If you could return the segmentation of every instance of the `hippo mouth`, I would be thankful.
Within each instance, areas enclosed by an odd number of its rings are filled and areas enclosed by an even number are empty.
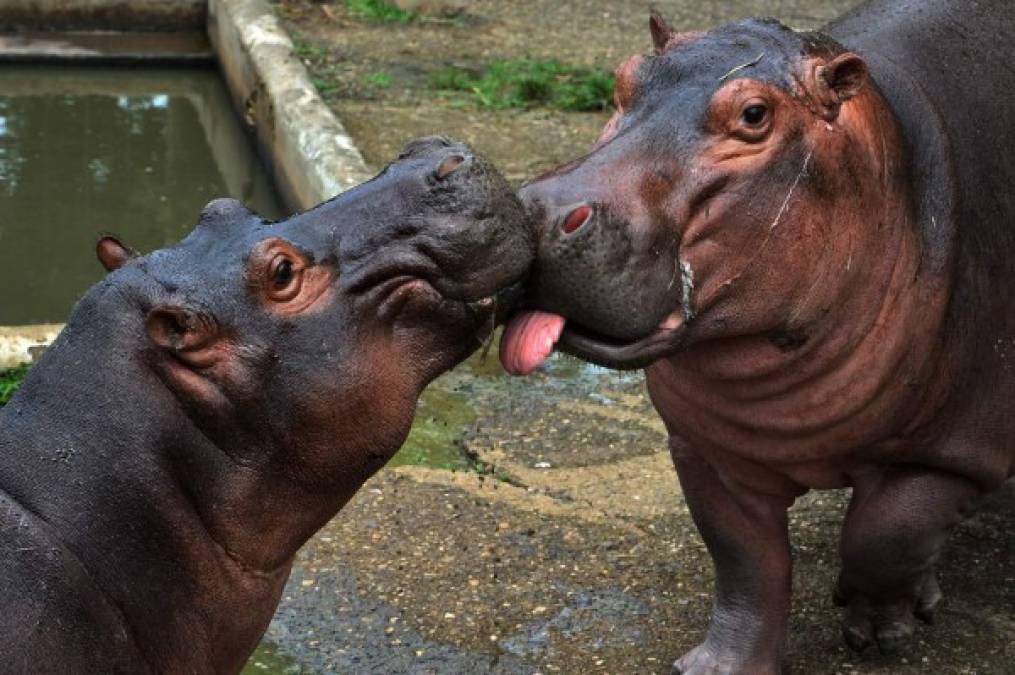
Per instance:
[[[475,327],[475,339],[482,343],[490,337],[497,325],[504,323],[518,300],[524,293],[524,278],[510,282],[491,294],[476,293],[468,294],[451,294],[440,288],[429,275],[414,269],[413,273],[395,275],[376,285],[374,291],[378,297],[378,317],[389,320],[402,311],[408,304],[421,300],[430,303],[431,311],[448,313],[454,315],[460,315]]]
[[[536,310],[516,312],[508,321],[501,340],[500,357],[505,370],[514,375],[523,376],[532,373],[546,361],[555,349],[602,366],[619,369],[633,369],[642,368],[680,348],[686,324],[683,312],[678,310],[664,319],[652,333],[632,340],[623,340],[599,333],[557,314]]]
[[[471,297],[453,297],[440,290],[435,283],[424,277],[411,275],[398,275],[379,285],[378,291],[382,298],[377,313],[384,319],[396,314],[408,303],[419,298],[429,298],[432,302],[464,307],[471,316],[481,316],[484,320],[496,311],[499,297],[508,292],[514,293],[521,286],[521,282],[516,282],[494,294]]]

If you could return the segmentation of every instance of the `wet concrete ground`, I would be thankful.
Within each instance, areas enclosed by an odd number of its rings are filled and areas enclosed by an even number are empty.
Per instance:
[[[254,656],[248,673],[667,673],[672,659],[700,640],[710,614],[712,566],[684,505],[664,445],[664,434],[647,401],[641,375],[610,373],[558,356],[544,372],[522,381],[498,375],[494,364],[468,366],[439,380],[429,395],[459,403],[449,418],[467,422],[445,429],[450,445],[471,455],[472,470],[456,471],[414,466],[384,470],[301,552],[280,608],[266,636],[268,647]],[[986,499],[979,511],[955,532],[942,566],[942,582],[947,598],[935,626],[925,627],[894,657],[852,657],[842,645],[830,592],[837,571],[836,536],[848,493],[812,493],[799,500],[792,513],[796,589],[787,662],[792,673],[1012,673],[1015,656],[1015,489]]]
[[[423,399],[415,433],[393,468],[384,470],[302,551],[264,645],[248,665],[248,673],[668,673],[673,659],[701,640],[710,615],[712,564],[683,504],[659,420],[649,406],[641,374],[612,373],[557,356],[543,371],[522,381],[502,376],[493,358],[483,364],[478,358],[436,382]],[[465,1],[467,22],[403,27],[368,25],[345,16],[342,4],[283,0],[279,6],[295,35],[316,50],[308,62],[331,93],[329,99],[375,166],[385,163],[409,137],[440,131],[467,138],[517,180],[585,150],[606,115],[451,108],[425,87],[428,71],[449,63],[519,56],[555,57],[570,63],[611,67],[627,54],[648,49],[645,19],[649,2]],[[795,567],[787,669],[796,674],[926,673],[1004,675],[1015,671],[1015,488],[986,499],[973,517],[954,531],[940,569],[945,601],[934,626],[924,627],[893,657],[849,655],[839,636],[839,611],[830,600],[837,564],[838,529],[849,495],[845,491],[808,494],[793,507],[791,525]],[[751,14],[775,15],[800,27],[813,28],[855,3],[848,0],[742,0],[733,2],[666,0],[655,3],[680,28],[693,30]],[[363,85],[363,75],[383,70],[394,75],[394,86],[382,91]]]

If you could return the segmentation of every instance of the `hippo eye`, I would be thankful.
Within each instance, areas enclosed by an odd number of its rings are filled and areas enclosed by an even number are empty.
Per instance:
[[[273,260],[269,270],[270,293],[274,300],[282,301],[290,299],[299,292],[299,283],[297,283],[298,271],[293,260],[285,256],[280,255]]]
[[[275,290],[282,290],[291,283],[293,276],[293,266],[291,261],[287,259],[282,259],[277,265],[274,271],[272,280]]]
[[[749,106],[743,110],[742,117],[745,124],[752,127],[756,127],[761,125],[767,121],[769,112],[767,106],[763,104],[757,103]]]

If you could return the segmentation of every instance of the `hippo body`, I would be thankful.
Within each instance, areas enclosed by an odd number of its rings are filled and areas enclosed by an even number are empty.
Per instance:
[[[63,332],[0,414],[0,656],[5,673],[238,673],[273,615],[296,552],[400,446],[409,430],[419,392],[432,378],[465,358],[492,329],[496,292],[519,281],[531,260],[532,242],[521,205],[502,177],[464,145],[433,137],[415,142],[377,178],[307,212],[278,223],[263,221],[232,199],[211,202],[193,233],[178,245],[140,258],[111,238],[99,242],[99,258],[112,272],[82,298]]]
[[[1015,35],[1015,15],[1004,0],[874,0],[817,33],[795,32],[771,20],[749,20],[704,33],[677,33],[658,15],[650,21],[657,53],[631,59],[618,69],[617,111],[590,154],[529,183],[520,194],[542,221],[527,306],[510,321],[501,346],[508,370],[525,375],[556,347],[605,366],[646,369],[650,394],[671,436],[671,450],[688,505],[716,565],[716,604],[707,637],[674,663],[675,673],[779,673],[790,605],[791,569],[786,510],[807,489],[853,488],[840,545],[842,571],[833,597],[845,610],[843,636],[854,651],[875,644],[889,654],[919,619],[929,621],[941,595],[934,571],[947,531],[978,496],[1002,486],[1015,467],[1015,137],[1008,128],[1015,117],[1015,70],[1005,66]]]

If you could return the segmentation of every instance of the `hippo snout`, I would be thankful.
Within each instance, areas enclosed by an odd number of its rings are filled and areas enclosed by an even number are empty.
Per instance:
[[[418,308],[404,317],[405,322],[420,320],[427,311],[434,318],[433,303],[439,302],[443,312],[455,306],[468,309],[463,328],[476,323],[489,327],[494,309],[502,311],[516,293],[509,292],[527,278],[535,256],[536,240],[531,217],[511,186],[494,166],[466,144],[438,135],[411,141],[394,161],[373,179],[284,224],[284,229],[324,235],[334,257],[342,287],[357,295],[392,298],[379,304],[379,313],[393,317],[392,308]],[[430,305],[420,299],[428,295]]]
[[[406,242],[436,267],[435,275],[429,280],[445,297],[471,302],[498,294],[526,277],[535,255],[536,239],[531,216],[510,185],[494,166],[465,143],[434,135],[410,142],[395,163],[383,174],[388,180],[402,183],[400,190],[408,220],[418,225],[417,233]],[[400,241],[391,244],[396,250]]]
[[[532,221],[536,235],[536,254],[523,299],[509,320],[501,344],[501,360],[509,372],[522,375],[533,371],[556,347],[606,366],[629,368],[646,365],[662,351],[679,341],[688,313],[681,304],[682,289],[692,283],[680,264],[679,252],[663,223],[646,207],[638,194],[611,196],[609,190],[619,179],[617,173],[580,160],[529,183],[521,189],[518,196]]]
[[[652,223],[631,217],[622,205],[582,197],[578,191],[570,189],[566,176],[551,176],[525,186],[518,194],[534,221],[537,234],[536,258],[529,296],[530,303],[538,308],[563,315],[575,322],[604,335],[623,340],[638,338],[650,333],[674,308],[672,298],[648,291],[661,283],[667,285],[677,269],[672,250],[656,245]]]

